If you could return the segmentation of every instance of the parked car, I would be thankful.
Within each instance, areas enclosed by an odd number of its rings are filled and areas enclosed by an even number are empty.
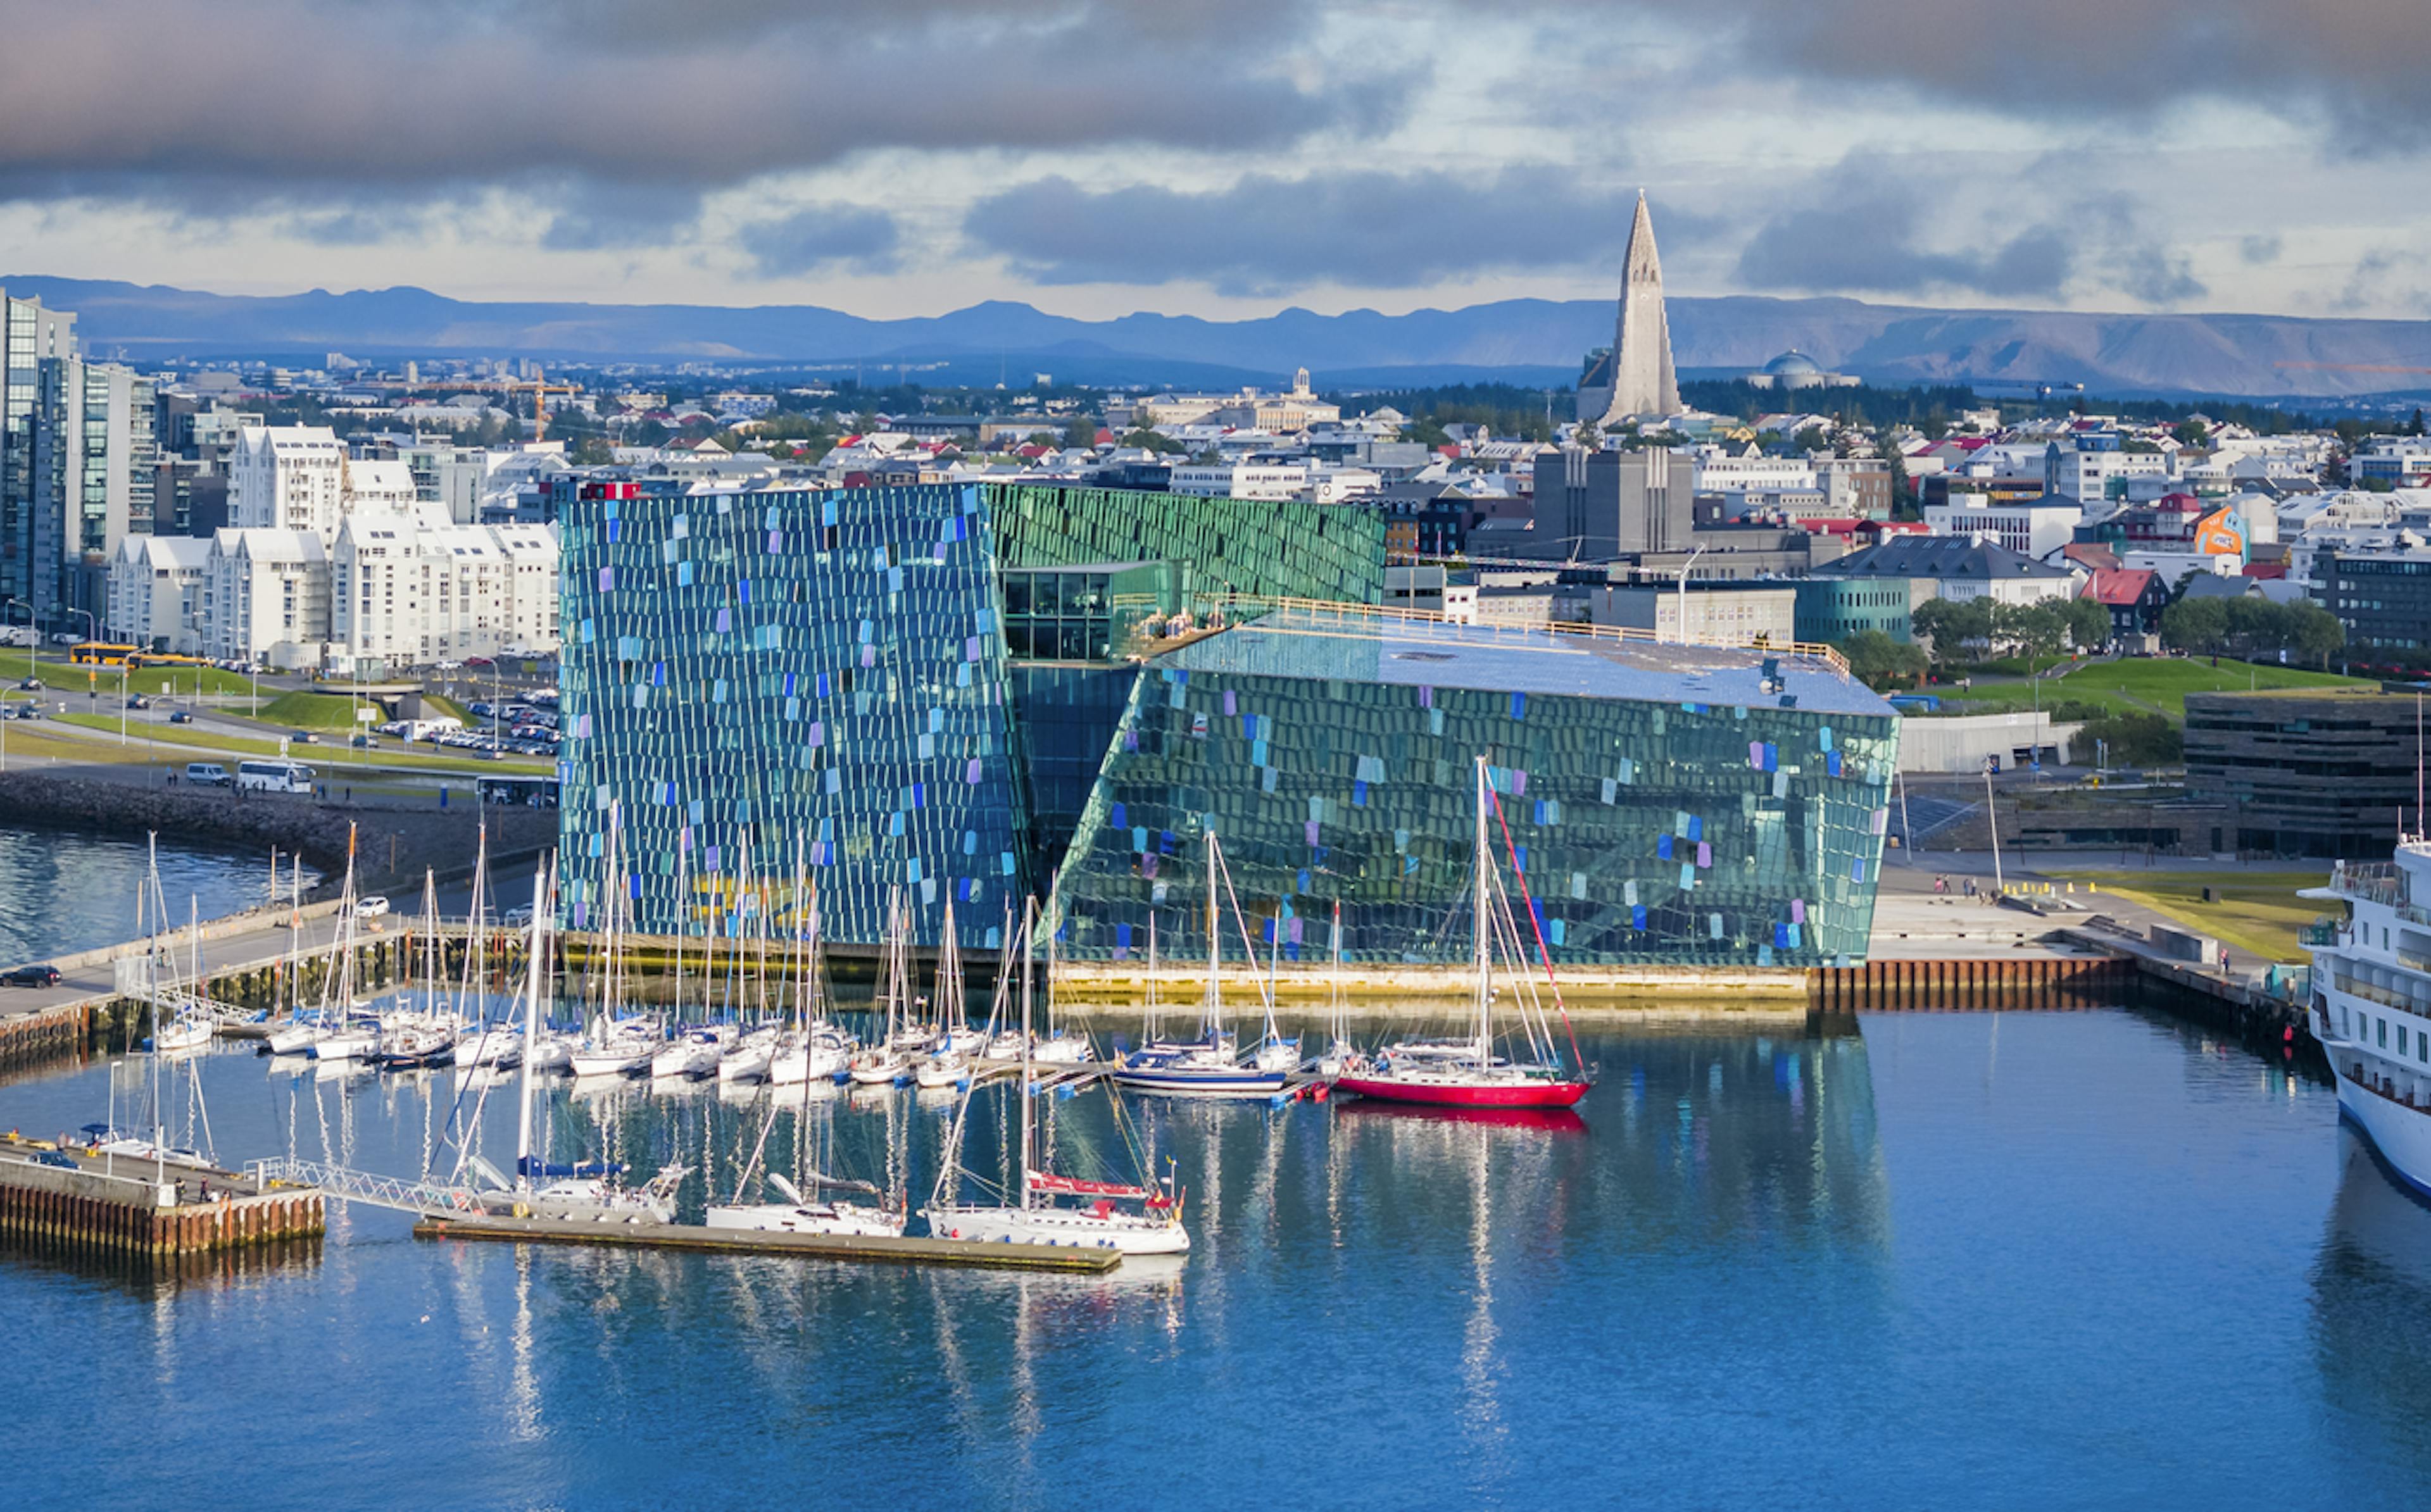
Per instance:
[[[360,918],[372,918],[385,916],[391,911],[391,901],[383,895],[368,895],[358,899],[355,906],[356,917]]]
[[[190,724],[193,723],[194,717],[190,711],[178,710],[171,713],[168,717],[168,722],[174,724]]]
[[[233,775],[224,764],[212,762],[192,762],[184,768],[185,781],[193,784],[210,786],[230,786],[233,782]]]
[[[0,974],[0,985],[24,988],[46,988],[55,986],[61,980],[61,973],[55,967],[45,964],[37,964],[17,967]]]
[[[85,638],[74,633],[62,632],[54,634],[51,639],[55,644],[64,646],[75,646],[81,643]]]
[[[45,686],[39,678],[30,675],[20,680],[17,686],[20,690],[36,691],[42,690]]]
[[[14,717],[22,721],[41,720],[46,717],[39,705],[27,704],[17,709]]]

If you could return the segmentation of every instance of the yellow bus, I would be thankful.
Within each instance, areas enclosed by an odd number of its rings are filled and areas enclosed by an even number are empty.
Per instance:
[[[98,667],[123,667],[140,649],[134,645],[88,641],[72,647],[71,661],[76,665]]]
[[[177,654],[159,653],[139,653],[126,656],[126,665],[135,668],[165,668],[208,667],[213,665],[210,658]]]

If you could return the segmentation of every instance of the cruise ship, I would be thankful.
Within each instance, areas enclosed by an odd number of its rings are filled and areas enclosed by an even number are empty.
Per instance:
[[[2390,863],[2338,863],[2327,888],[2305,890],[2304,897],[2341,900],[2350,906],[2344,921],[2323,921],[2305,932],[2305,942],[2311,950],[2314,1028],[2335,1072],[2341,1116],[2356,1125],[2417,1195],[2431,1199],[2431,840],[2417,837],[2401,840]]]

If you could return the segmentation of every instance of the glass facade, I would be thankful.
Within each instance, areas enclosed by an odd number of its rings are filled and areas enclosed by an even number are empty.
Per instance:
[[[1187,958],[1204,951],[1202,833],[1215,826],[1250,929],[1290,959],[1324,958],[1333,906],[1341,904],[1346,957],[1397,963],[1459,958],[1467,949],[1473,821],[1469,764],[1480,753],[1556,960],[1798,966],[1865,954],[1895,756],[1896,721],[1875,696],[1826,669],[1747,652],[1584,642],[1576,636],[1283,612],[1158,657],[1143,670],[1058,883],[1054,918],[1072,956],[1126,958],[1143,951],[1153,916],[1162,951]]]
[[[966,945],[995,946],[1004,903],[1028,889],[987,509],[977,487],[930,485],[833,491],[777,490],[597,500],[562,523],[563,705],[561,833],[567,922],[581,928],[601,918],[612,824],[634,927],[647,933],[744,933],[752,908],[786,909],[797,861],[816,888],[822,929],[833,940],[879,941],[895,889],[911,904],[918,940],[933,945],[943,900],[955,899]]]
[[[745,933],[749,907],[787,908],[796,855],[814,882],[829,939],[876,943],[894,889],[908,897],[924,945],[951,896],[968,947],[995,946],[1006,901],[1044,891],[1067,954],[1098,959],[1141,954],[1151,917],[1168,954],[1200,952],[1200,836],[1216,825],[1252,924],[1291,959],[1323,958],[1333,905],[1341,903],[1347,955],[1393,963],[1465,956],[1471,854],[1470,761],[1482,753],[1557,961],[1804,964],[1863,955],[1887,813],[1897,723],[1880,699],[1826,666],[1786,656],[1407,620],[1380,607],[1383,522],[1370,510],[1042,487],[926,485],[830,491],[769,490],[586,500],[562,521],[565,746],[561,820],[569,924],[601,922],[612,826],[635,928]],[[1134,603],[1168,612],[1223,593],[1336,601],[1337,607],[1288,606],[1142,658],[1125,655],[1125,617]]]

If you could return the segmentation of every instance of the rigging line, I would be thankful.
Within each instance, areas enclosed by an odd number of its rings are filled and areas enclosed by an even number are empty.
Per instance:
[[[1514,840],[1498,792],[1487,783],[1487,794],[1512,862],[1514,878],[1519,886],[1522,901],[1528,905],[1528,916],[1557,1010],[1560,1014],[1573,1052],[1573,1069],[1584,1072],[1585,1064],[1580,1053],[1574,1025],[1571,1022],[1537,921],[1534,904],[1529,895],[1523,871],[1519,866]]]

